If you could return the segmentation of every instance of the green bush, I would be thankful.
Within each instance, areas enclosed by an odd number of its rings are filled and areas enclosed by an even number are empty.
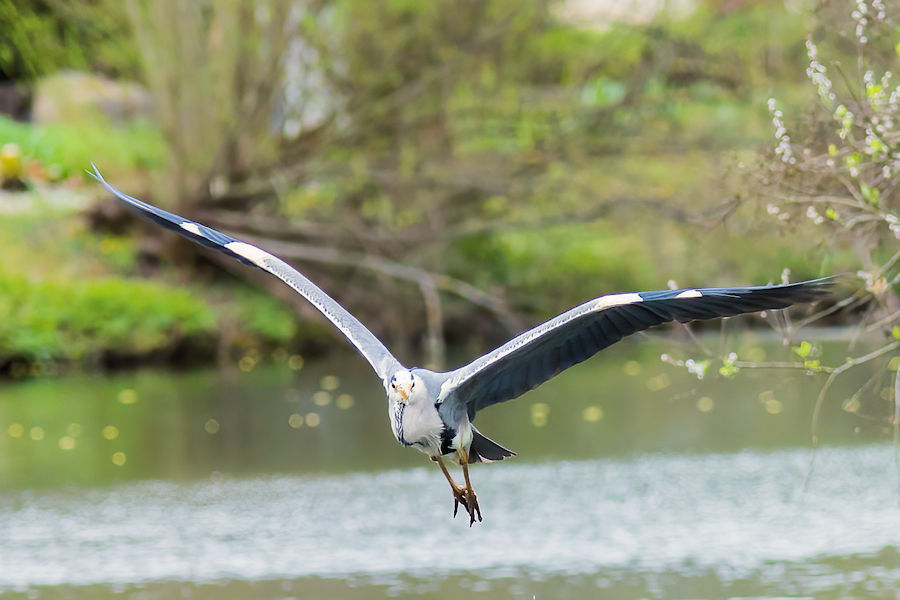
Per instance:
[[[114,74],[134,77],[138,71],[138,56],[132,40],[124,3],[119,0],[81,0],[77,2],[48,2],[41,0],[0,0],[0,62],[0,79],[27,80],[65,68],[95,69]]]
[[[205,303],[184,290],[174,289],[155,283],[112,278],[80,281],[31,282],[24,276],[0,272],[0,356],[22,358],[29,361],[77,360],[107,351],[131,355],[145,354],[163,349],[186,336],[214,335],[217,317]]]
[[[0,144],[15,143],[22,149],[26,156],[46,166],[59,165],[63,176],[78,174],[89,168],[92,161],[104,168],[106,172],[124,169],[159,169],[165,162],[165,144],[157,129],[147,120],[136,120],[120,125],[115,125],[100,116],[87,122],[34,125],[17,122],[0,115]]]

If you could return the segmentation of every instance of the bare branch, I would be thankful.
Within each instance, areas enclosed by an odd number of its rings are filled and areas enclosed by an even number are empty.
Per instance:
[[[865,328],[865,332],[868,333],[880,329],[880,328],[889,324],[896,320],[900,319],[900,310],[888,315]]]
[[[819,417],[826,393],[837,376],[850,369],[875,359],[900,347],[900,341],[895,341],[886,345],[863,356],[851,359],[840,366],[835,368],[821,367],[823,372],[830,372],[829,376],[819,394],[817,398],[813,414],[811,426],[812,432],[812,443],[817,446],[818,442],[817,428]]]
[[[519,321],[499,298],[463,281],[441,274],[435,274],[420,268],[402,264],[375,255],[345,251],[331,247],[319,247],[258,237],[243,236],[246,241],[261,246],[282,257],[368,269],[396,278],[450,292],[493,313],[501,324],[510,332],[518,332],[521,328]]]

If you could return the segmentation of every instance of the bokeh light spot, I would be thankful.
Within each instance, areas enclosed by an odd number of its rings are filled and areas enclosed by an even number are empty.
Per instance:
[[[303,416],[297,413],[294,413],[289,416],[288,422],[291,428],[298,429],[303,426]]]
[[[238,368],[243,372],[250,372],[255,368],[257,361],[254,357],[248,354],[242,357],[238,362]]]
[[[17,423],[13,423],[8,427],[7,431],[10,436],[14,438],[21,438],[24,434],[24,428],[21,424]]]
[[[111,459],[113,464],[117,466],[124,466],[127,460],[126,453],[118,451],[112,455]]]
[[[304,364],[304,360],[302,356],[296,354],[289,357],[288,361],[288,365],[289,369],[296,371],[301,369]]]
[[[60,449],[64,451],[68,451],[74,449],[76,445],[76,441],[73,437],[69,436],[64,436],[59,439],[58,444]]]
[[[668,387],[671,383],[669,375],[664,373],[648,378],[646,385],[650,391],[660,391]]]
[[[112,425],[108,425],[103,428],[102,432],[102,436],[107,440],[112,440],[116,439],[119,435],[119,431],[117,427]]]
[[[549,404],[538,402],[531,405],[530,410],[531,423],[536,427],[541,427],[547,424],[550,408]]]
[[[353,396],[349,394],[345,393],[340,395],[339,395],[336,401],[336,405],[339,409],[346,410],[351,408],[354,404],[355,400]]]
[[[317,427],[320,423],[320,417],[316,412],[311,412],[306,415],[305,420],[307,426],[312,427]]]
[[[330,393],[321,389],[313,394],[313,402],[318,406],[326,406],[331,403],[332,397]]]
[[[590,422],[597,422],[601,420],[604,416],[604,412],[602,408],[598,406],[587,406],[583,411],[583,417],[585,421]]]
[[[220,424],[216,419],[210,418],[204,424],[204,429],[208,434],[213,435],[217,433],[220,428]]]
[[[36,441],[40,441],[44,439],[45,433],[42,427],[34,426],[29,430],[29,436],[32,440]]]
[[[118,393],[118,400],[121,404],[128,405],[135,404],[138,400],[138,395],[135,390],[126,388],[122,390]]]
[[[328,375],[321,379],[320,385],[323,390],[332,391],[336,390],[340,386],[340,381],[338,377],[333,375]]]
[[[698,410],[703,413],[710,412],[714,407],[714,401],[711,397],[707,396],[701,396],[697,401],[696,405]]]
[[[633,376],[640,374],[641,370],[641,366],[639,362],[635,360],[628,360],[624,365],[623,370],[626,375]]]

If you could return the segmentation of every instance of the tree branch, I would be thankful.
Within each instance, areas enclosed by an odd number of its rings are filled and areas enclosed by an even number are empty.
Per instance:
[[[518,319],[506,306],[502,300],[470,284],[446,275],[433,273],[420,268],[402,264],[374,255],[340,250],[332,247],[317,247],[299,243],[287,242],[252,236],[244,236],[245,241],[258,245],[282,257],[331,264],[367,269],[400,279],[415,283],[421,287],[426,286],[452,293],[493,313],[501,324],[510,332],[517,332],[521,330],[521,325]]]

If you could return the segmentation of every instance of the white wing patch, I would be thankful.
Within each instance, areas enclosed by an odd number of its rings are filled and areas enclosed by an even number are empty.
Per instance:
[[[243,242],[236,241],[226,244],[225,248],[245,258],[261,268],[268,271],[269,270],[265,264],[265,260],[275,258],[270,254],[259,248]]]
[[[282,260],[255,246],[235,240],[225,245],[226,249],[248,260],[263,270],[276,276],[313,304],[364,356],[379,376],[386,377],[392,361],[395,367],[400,367],[396,360],[370,332],[350,314],[307,278]],[[381,355],[371,352],[380,348]]]
[[[230,239],[213,230],[174,214],[157,209],[119,191],[107,183],[93,164],[95,170],[92,174],[112,194],[159,223],[165,228],[191,235],[186,237],[205,238],[207,246],[213,244],[279,278],[305,298],[339,329],[362,354],[382,379],[390,372],[402,367],[383,344],[351,314],[333,299],[291,266],[267,252],[247,243],[235,240],[222,244],[223,239]]]
[[[180,227],[185,230],[196,235],[203,236],[197,224],[189,221],[186,221],[182,223],[181,222]]]
[[[693,290],[685,290],[674,297],[677,299],[695,298],[702,297],[701,291]]]
[[[620,294],[614,294],[603,296],[597,299],[592,310],[597,312],[616,306],[643,302],[643,300],[638,293],[624,293]]]

